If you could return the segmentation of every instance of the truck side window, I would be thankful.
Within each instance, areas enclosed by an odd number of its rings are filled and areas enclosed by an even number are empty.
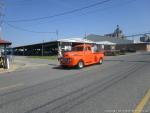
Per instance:
[[[89,51],[91,51],[91,48],[89,47],[86,49]]]
[[[88,51],[88,48],[86,47],[83,49],[86,51]]]
[[[90,47],[86,47],[85,50],[86,51],[91,51],[91,48]]]

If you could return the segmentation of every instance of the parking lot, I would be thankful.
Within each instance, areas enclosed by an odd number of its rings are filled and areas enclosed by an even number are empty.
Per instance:
[[[121,113],[125,113],[125,110],[129,110],[131,111],[135,109],[148,90],[150,89],[150,69],[149,71],[150,63],[150,52],[140,52],[138,53],[129,54],[121,56],[112,56],[106,57],[102,65],[96,65],[88,66],[80,70],[72,68],[70,69],[64,69],[60,67],[57,60],[47,60],[35,59],[23,57],[16,57],[15,62],[20,64],[22,67],[13,72],[8,73],[0,74],[0,113],[66,113],[64,112],[73,113],[102,113],[109,112],[113,110],[122,110]]]

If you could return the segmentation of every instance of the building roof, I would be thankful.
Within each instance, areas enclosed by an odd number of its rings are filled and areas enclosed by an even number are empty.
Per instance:
[[[96,42],[96,44],[107,45],[116,45],[116,43],[114,43],[107,41],[99,41],[101,42]]]
[[[87,39],[79,38],[67,38],[69,39],[65,38],[67,39],[60,39],[56,41],[63,42],[71,42],[84,43],[95,43],[92,41]]]
[[[30,46],[35,47],[40,46],[44,44],[45,45],[55,45],[53,44],[57,43],[57,41],[50,41],[46,42],[40,43],[35,43],[27,45],[16,46],[13,48],[19,48],[28,47],[32,47]]]
[[[132,40],[122,39],[116,38],[114,37],[104,36],[92,34],[90,36],[89,34],[86,38],[86,39],[96,42],[107,41],[118,44],[130,44],[134,42]]]
[[[0,45],[5,45],[3,44],[9,45],[13,44],[11,42],[0,39]]]
[[[33,47],[38,46],[39,46],[43,44],[45,45],[45,44],[49,45],[53,45],[53,43],[62,42],[71,42],[84,43],[95,43],[93,41],[81,38],[64,38],[66,39],[62,39],[51,41],[40,43],[31,44],[27,45],[17,46],[13,48],[19,48],[26,47],[35,46]],[[56,45],[57,45],[57,44],[56,43]]]

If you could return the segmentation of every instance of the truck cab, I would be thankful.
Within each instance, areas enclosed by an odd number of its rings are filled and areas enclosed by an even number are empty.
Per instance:
[[[73,47],[71,51],[67,52],[64,52],[62,57],[59,59],[60,63],[61,66],[64,67],[73,67],[77,66],[78,68],[82,68],[87,65],[96,64],[102,64],[103,62],[104,57],[104,53],[102,52],[95,52],[93,47],[91,45],[87,44],[80,44],[82,45],[77,45]]]

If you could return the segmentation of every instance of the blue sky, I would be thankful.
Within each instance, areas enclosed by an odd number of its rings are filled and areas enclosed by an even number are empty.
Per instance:
[[[150,0],[112,0],[107,3],[90,8],[81,11],[66,15],[53,18],[50,18],[36,21],[24,22],[9,22],[9,24],[26,29],[34,31],[47,32],[54,32],[57,28],[59,31],[59,38],[83,37],[85,33],[90,34],[97,34],[102,35],[113,32],[118,23],[126,36],[127,35],[144,32],[150,31]],[[104,0],[4,0],[5,6],[5,12],[4,10],[5,16],[4,21],[14,20],[27,19],[49,16],[57,14],[86,6]],[[4,39],[12,41],[14,46],[24,45],[29,44],[45,41],[56,40],[56,34],[47,34],[33,33],[15,29],[11,27],[4,23],[2,27],[3,35]]]

